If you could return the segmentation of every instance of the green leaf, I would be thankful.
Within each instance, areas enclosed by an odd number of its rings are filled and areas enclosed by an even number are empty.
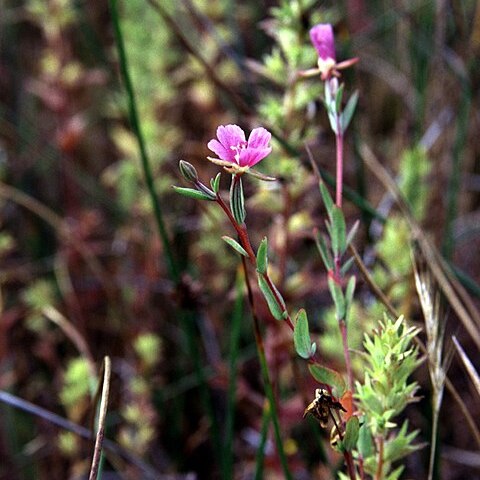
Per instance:
[[[268,248],[267,237],[264,237],[261,242],[257,252],[256,262],[257,266],[257,271],[261,274],[266,274],[268,265]]]
[[[345,320],[348,321],[348,317],[350,309],[352,304],[354,292],[355,292],[356,280],[355,276],[351,276],[348,282],[345,294],[345,298],[346,318]]]
[[[318,249],[325,267],[327,270],[333,270],[334,266],[333,258],[328,250],[324,236],[321,234],[316,235],[316,245]]]
[[[370,457],[373,453],[373,442],[369,427],[366,423],[365,423],[360,426],[357,444],[357,447],[360,454],[364,459]]]
[[[356,108],[358,100],[358,91],[355,91],[351,97],[350,97],[340,118],[341,128],[343,134],[347,130]]]
[[[244,196],[242,182],[241,177],[234,176],[233,174],[230,192],[230,205],[232,213],[236,221],[239,225],[243,224],[246,217],[246,213],[244,203]]]
[[[335,105],[336,111],[337,113],[341,111],[341,107],[343,96],[344,88],[344,84],[342,83],[337,90],[336,95],[335,101]]]
[[[284,319],[285,305],[283,300],[278,291],[274,286],[275,292],[283,305],[280,305],[278,303],[274,293],[271,289],[269,285],[262,274],[258,274],[258,281],[259,287],[267,302],[269,308],[272,315],[276,320],[280,320]]]
[[[294,326],[294,343],[296,351],[301,358],[308,359],[314,354],[316,347],[315,343],[312,343],[309,332],[308,320],[307,315],[304,309],[301,309],[297,314]]]
[[[346,242],[346,247],[348,248],[353,240],[358,230],[358,229],[360,222],[357,220],[354,224],[350,230],[347,235]]]
[[[333,301],[334,300],[336,311],[336,317],[338,321],[343,320],[345,317],[346,310],[345,309],[345,299],[344,295],[340,286],[333,278],[329,277],[328,280],[328,284]]]
[[[210,184],[214,193],[218,193],[219,189],[220,178],[221,176],[221,172],[219,172],[216,176],[215,178],[210,180]]]
[[[348,420],[346,424],[345,435],[344,434],[343,444],[346,451],[352,451],[355,447],[357,443],[359,436],[359,419],[355,416],[351,416]]]
[[[350,269],[354,262],[354,257],[351,257],[345,261],[340,270],[342,277],[346,275]]]
[[[181,187],[173,186],[174,190],[178,193],[184,196],[196,199],[205,200],[211,200],[209,201],[215,200],[215,197],[212,198],[212,197],[203,192],[194,189]]]
[[[337,397],[341,397],[345,393],[346,389],[346,385],[344,380],[340,373],[334,370],[324,366],[317,364],[310,364],[308,368],[311,374],[318,382],[329,385],[335,388]]]
[[[236,251],[242,255],[246,257],[248,257],[248,253],[246,251],[237,241],[232,238],[228,236],[222,236],[221,238]]]
[[[338,206],[333,206],[332,211],[332,216],[331,220],[332,226],[332,249],[335,256],[341,256],[345,252],[346,248],[346,226],[344,216],[342,211]]]
[[[332,218],[332,210],[334,205],[333,200],[323,180],[320,180],[319,185],[319,187],[323,202],[327,212],[329,218]]]

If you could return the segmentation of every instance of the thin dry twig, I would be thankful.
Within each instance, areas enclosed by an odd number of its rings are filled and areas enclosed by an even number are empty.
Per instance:
[[[0,390],[0,402],[7,404],[15,408],[39,417],[63,429],[71,432],[82,438],[89,440],[93,439],[93,435],[92,431],[67,419],[5,391]],[[103,443],[105,449],[118,456],[123,458],[133,465],[140,469],[145,479],[154,480],[161,478],[160,474],[156,470],[146,463],[140,458],[123,448],[111,440],[105,439]]]
[[[99,412],[97,433],[96,435],[95,444],[91,468],[89,478],[89,480],[95,480],[97,479],[101,456],[104,441],[105,427],[105,419],[107,414],[109,394],[111,374],[111,362],[109,357],[105,355],[103,366],[104,373],[103,380],[102,393]]]
[[[414,237],[419,241],[419,245],[427,263],[428,264],[435,279],[438,283],[446,297],[451,303],[457,314],[462,320],[468,331],[472,330],[480,344],[479,334],[472,320],[456,295],[447,277],[449,273],[445,273],[445,262],[438,260],[442,258],[436,251],[411,214],[409,208],[397,186],[390,176],[371,151],[366,145],[362,145],[361,152],[363,159],[369,168],[391,193],[398,204],[410,225]],[[455,387],[446,375],[445,384],[447,389],[460,409],[466,420],[470,430],[479,448],[480,448],[480,432],[469,410]],[[416,337],[416,341],[423,353],[427,352],[425,345]],[[467,304],[468,310],[478,315],[473,305]],[[393,308],[394,316],[398,317],[398,312]]]
[[[401,192],[395,182],[384,167],[377,159],[371,150],[363,143],[360,149],[362,158],[369,169],[380,181],[390,193],[395,200],[406,219],[409,224],[414,239],[416,239],[434,278],[447,299],[477,346],[480,350],[480,332],[478,327],[480,324],[480,314],[471,301],[465,301],[466,294],[453,277],[445,261],[438,252],[411,213],[409,207],[405,201]],[[458,292],[461,292],[460,297]]]
[[[456,349],[464,365],[465,369],[466,369],[479,396],[480,396],[480,377],[473,364],[467,355],[459,342],[455,336],[451,336]]]

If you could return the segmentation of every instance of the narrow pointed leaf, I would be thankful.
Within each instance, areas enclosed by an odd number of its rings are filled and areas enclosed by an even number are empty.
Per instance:
[[[346,275],[350,269],[354,262],[354,257],[351,257],[345,261],[340,270],[341,272],[342,277]]]
[[[337,397],[341,397],[346,390],[346,385],[344,380],[341,374],[334,370],[324,366],[317,364],[309,364],[309,370],[311,374],[318,382],[329,385],[335,388]]]
[[[264,274],[267,272],[268,264],[268,248],[267,237],[264,237],[261,242],[257,252],[256,262],[257,264],[257,270],[260,274]]]
[[[344,88],[344,84],[342,83],[337,90],[336,95],[335,102],[335,106],[336,110],[335,111],[336,113],[340,112],[341,108],[342,101],[343,97]]]
[[[338,206],[334,206],[332,210],[332,249],[335,255],[341,256],[345,252],[346,248],[346,228],[344,216],[342,211]]]
[[[205,193],[194,189],[181,187],[173,186],[174,190],[178,193],[184,196],[196,199],[205,200],[209,200],[211,201],[215,199]]]
[[[346,247],[348,248],[353,240],[358,230],[358,228],[360,224],[361,223],[357,220],[354,224],[350,230],[347,235],[346,242]]]
[[[345,312],[346,314],[345,305],[345,298],[342,290],[340,286],[330,277],[328,279],[328,284],[333,301],[334,300],[336,312],[336,317],[338,321],[339,321],[345,318]]]
[[[297,354],[301,357],[305,359],[309,359],[313,355],[312,350],[312,346],[316,344],[312,344],[309,332],[308,320],[307,315],[304,309],[301,309],[297,314],[295,323],[294,328],[294,343]]]
[[[356,280],[355,276],[351,276],[348,282],[345,294],[346,312],[346,321],[348,321],[348,317],[352,303],[353,299],[354,291],[355,293]]]
[[[323,202],[329,217],[330,219],[332,216],[332,211],[334,204],[333,200],[329,192],[327,187],[323,181],[324,180],[320,180],[319,185],[319,187]]]
[[[232,238],[228,236],[222,236],[221,238],[236,251],[242,255],[246,257],[248,257],[248,253],[246,251],[237,241]]]
[[[342,133],[345,133],[350,123],[356,108],[358,100],[358,91],[355,91],[349,99],[345,108],[341,116],[341,125]]]
[[[324,236],[322,234],[318,234],[316,238],[316,244],[320,254],[325,267],[327,271],[332,270],[333,270],[334,266],[333,258],[328,250]]]
[[[263,275],[258,274],[258,281],[259,287],[266,300],[271,313],[273,317],[277,320],[282,320],[285,309],[284,305],[279,305],[275,296],[275,295],[268,284]],[[279,295],[278,291],[275,292]]]

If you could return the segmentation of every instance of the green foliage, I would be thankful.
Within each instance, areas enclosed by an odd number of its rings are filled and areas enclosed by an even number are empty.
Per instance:
[[[429,174],[431,170],[431,163],[427,155],[425,148],[420,145],[418,145],[410,149],[404,151],[401,160],[399,168],[401,174],[400,176],[399,187],[409,204],[415,218],[420,221],[424,218],[430,189],[427,182]]]
[[[156,334],[152,333],[142,333],[134,340],[133,346],[137,354],[140,358],[142,362],[147,368],[151,368],[155,366],[161,358],[162,350],[162,342],[160,338]]]
[[[420,447],[412,443],[418,432],[407,433],[407,421],[397,432],[395,419],[405,408],[410,403],[416,400],[415,394],[418,388],[416,382],[411,382],[409,378],[420,362],[417,348],[413,344],[413,340],[420,330],[407,326],[402,315],[395,321],[386,318],[372,336],[365,335],[364,345],[366,352],[364,369],[365,374],[363,383],[357,382],[355,397],[364,422],[357,447],[364,457],[365,470],[372,475],[376,472],[380,453],[378,445],[383,443],[383,462],[382,478],[395,478],[397,471],[391,471],[393,463]],[[372,448],[375,444],[375,451],[366,457]]]
[[[280,293],[272,282],[271,286],[262,274],[258,274],[258,284],[261,291],[263,295],[267,302],[269,308],[272,315],[276,320],[280,320],[284,319],[286,314],[285,303]]]
[[[60,394],[60,398],[63,404],[67,407],[72,407],[86,396],[89,394],[90,383],[89,368],[87,360],[82,357],[78,357],[69,361],[64,375],[63,384]]]
[[[345,393],[346,389],[346,384],[344,379],[340,373],[332,369],[322,365],[316,364],[309,364],[309,370],[312,375],[318,382],[330,385],[334,389],[334,393],[336,397],[341,397]]]
[[[237,241],[232,238],[228,236],[222,236],[222,239],[229,245],[238,253],[248,258],[248,254],[245,250]]]
[[[294,344],[297,354],[304,359],[308,359],[314,355],[316,350],[316,344],[311,341],[309,330],[307,314],[303,308],[297,314],[294,325]]]
[[[268,266],[268,248],[267,237],[264,237],[262,240],[258,249],[256,260],[257,270],[260,274],[266,274]]]

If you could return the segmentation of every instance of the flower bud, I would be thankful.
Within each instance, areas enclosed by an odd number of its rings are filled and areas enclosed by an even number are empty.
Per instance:
[[[329,61],[335,64],[336,58],[335,53],[334,38],[333,29],[331,24],[319,24],[310,29],[310,37],[313,45],[317,51],[319,57],[324,63]]]
[[[194,183],[198,181],[198,175],[196,170],[194,166],[188,162],[184,161],[185,160],[180,160],[179,164],[179,168],[182,175],[187,181]]]

